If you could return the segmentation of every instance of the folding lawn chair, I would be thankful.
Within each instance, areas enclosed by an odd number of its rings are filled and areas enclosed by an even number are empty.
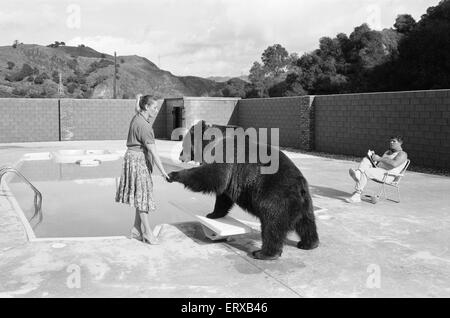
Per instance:
[[[386,190],[386,186],[394,187],[397,191],[398,201],[397,201],[390,199],[389,200],[393,201],[397,203],[400,203],[400,195],[399,184],[402,178],[405,174],[407,169],[408,169],[410,162],[409,158],[402,170],[398,173],[389,172],[389,171],[385,173],[383,178],[382,180],[374,179],[370,179],[373,181],[377,183],[381,183],[380,188],[376,196],[372,198],[372,203],[377,203],[378,200],[383,197],[386,199],[388,199],[387,195]],[[394,177],[394,179],[392,180],[388,180],[389,177]]]

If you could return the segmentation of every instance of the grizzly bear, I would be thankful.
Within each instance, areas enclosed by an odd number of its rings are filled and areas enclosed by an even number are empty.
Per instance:
[[[217,195],[213,212],[207,215],[208,218],[215,219],[226,216],[234,204],[260,219],[262,240],[262,249],[252,253],[254,258],[265,260],[274,260],[281,256],[284,241],[289,231],[296,231],[301,240],[296,246],[300,249],[313,249],[320,245],[314,217],[313,204],[307,181],[295,164],[281,151],[276,146],[267,146],[268,151],[278,160],[278,169],[272,173],[262,173],[262,168],[267,168],[268,163],[261,160],[259,155],[256,161],[250,161],[251,140],[246,134],[245,139],[245,160],[237,161],[236,146],[230,158],[230,153],[226,154],[223,161],[206,163],[200,157],[200,166],[192,168],[169,173],[169,182],[179,182],[192,191]],[[231,126],[208,125],[203,120],[190,128],[183,140],[183,149],[180,155],[180,161],[189,161],[196,157],[196,149],[204,151],[206,147],[211,147],[211,143],[220,141],[216,138],[195,138],[195,132],[200,132],[202,137],[210,129],[218,129],[223,132]],[[231,139],[224,137],[222,141],[225,145]],[[262,147],[262,143],[257,142],[257,152]]]

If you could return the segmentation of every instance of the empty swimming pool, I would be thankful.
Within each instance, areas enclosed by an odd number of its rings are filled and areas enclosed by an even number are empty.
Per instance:
[[[122,159],[102,162],[96,166],[85,166],[75,163],[58,163],[54,157],[50,159],[42,158],[22,162],[18,169],[42,194],[42,221],[38,223],[38,218],[31,219],[34,213],[34,193],[29,186],[17,177],[13,177],[8,183],[9,187],[25,216],[29,221],[37,238],[52,237],[62,237],[109,236],[128,235],[134,219],[134,209],[127,205],[114,202],[116,188],[121,172]],[[194,220],[188,211],[190,205],[195,210],[196,202],[202,201],[200,205],[211,199],[188,192],[179,184],[169,184],[160,175],[153,175],[157,211],[151,214],[150,220],[153,226],[164,223],[173,223]],[[181,169],[170,165],[164,165],[167,171]],[[206,211],[197,211],[197,214],[209,213]]]
[[[71,162],[58,162],[54,156],[36,156],[36,160],[23,161],[18,167],[19,171],[32,182],[41,193],[43,198],[42,209],[43,220],[38,223],[37,218],[32,219],[34,212],[34,193],[29,186],[16,177],[9,180],[8,185],[18,204],[31,225],[37,238],[115,236],[128,235],[134,219],[134,209],[127,205],[116,203],[114,199],[121,171],[122,159],[101,162],[99,165],[85,166]],[[152,227],[163,223],[172,224],[182,222],[195,221],[193,214],[204,215],[212,211],[214,204],[214,197],[191,192],[184,189],[182,185],[177,183],[166,183],[157,170],[153,176],[155,198],[158,210],[150,215]],[[256,220],[235,207],[234,216],[249,220]],[[182,169],[164,162],[165,168],[168,172]]]

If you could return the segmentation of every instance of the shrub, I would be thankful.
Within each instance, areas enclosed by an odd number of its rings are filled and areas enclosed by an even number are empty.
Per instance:
[[[108,78],[106,75],[102,75],[104,76],[98,76],[95,80],[95,81],[91,86],[91,88],[93,88],[100,84],[101,83]]]
[[[35,84],[39,85],[44,83],[44,80],[39,76],[37,76],[34,80],[34,84]]]
[[[45,72],[39,75],[34,79],[34,83],[37,84],[43,84],[46,79],[49,79],[49,77]]]
[[[89,90],[86,91],[82,93],[83,98],[88,99],[91,97],[91,93],[93,93]]]
[[[28,95],[29,98],[40,98],[41,96],[39,92],[38,92],[32,91],[34,92],[30,92]]]
[[[84,76],[80,76],[77,78],[77,82],[80,84],[86,84],[86,78]]]
[[[24,96],[26,95],[26,91],[22,89],[16,88],[14,88],[12,92],[12,94],[20,96]]]
[[[5,76],[5,80],[12,82],[16,82],[21,81],[25,78],[34,74],[34,70],[33,69],[30,65],[26,64],[23,64],[22,69],[18,72],[11,75],[9,75]]]
[[[58,83],[59,83],[59,73],[57,71],[53,71],[51,76],[53,81],[53,82]]]
[[[78,85],[74,83],[69,83],[71,84],[68,84],[67,88],[69,93],[72,94],[73,94],[75,90],[78,86]]]
[[[68,60],[67,64],[70,69],[75,70],[76,70],[76,69],[78,66],[78,61],[75,59],[73,59],[69,61]]]
[[[93,72],[97,70],[98,69],[107,67],[110,65],[114,65],[114,62],[104,59],[99,60],[101,61],[96,61],[90,64],[89,71],[88,69],[88,74]]]
[[[14,68],[15,64],[15,63],[9,61],[8,60],[7,65],[8,70],[12,70]]]

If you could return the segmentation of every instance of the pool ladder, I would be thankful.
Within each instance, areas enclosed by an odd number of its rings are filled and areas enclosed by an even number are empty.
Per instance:
[[[33,220],[37,215],[39,217],[38,221],[38,225],[41,222],[43,217],[42,212],[42,195],[38,189],[22,174],[16,169],[12,167],[1,167],[0,170],[0,186],[3,176],[8,173],[13,173],[18,176],[23,180],[31,187],[35,194],[34,197],[34,202],[35,212],[31,219],[29,221]]]

